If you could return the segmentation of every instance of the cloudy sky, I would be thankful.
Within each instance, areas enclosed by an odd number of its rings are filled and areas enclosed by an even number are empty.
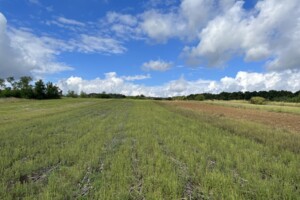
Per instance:
[[[0,0],[0,77],[31,75],[36,79],[42,79],[56,83],[65,93],[69,90],[89,92],[104,92],[122,93],[126,95],[171,96],[207,92],[218,93],[224,91],[282,90],[300,91],[300,0],[249,0],[245,1],[227,0],[124,0]]]

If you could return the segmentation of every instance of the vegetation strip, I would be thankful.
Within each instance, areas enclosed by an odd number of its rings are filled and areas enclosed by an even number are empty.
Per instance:
[[[131,142],[131,157],[132,169],[134,176],[134,181],[131,186],[129,191],[130,195],[133,199],[144,200],[145,198],[143,194],[143,176],[139,168],[139,161],[136,144],[136,139],[132,139]]]
[[[217,127],[223,130],[239,136],[246,137],[255,141],[262,144],[272,146],[275,148],[279,148],[297,153],[300,153],[300,134],[293,132],[287,131],[283,129],[270,129],[270,127],[265,124],[261,123],[248,121],[241,119],[233,119],[229,117],[215,115],[208,112],[202,112],[202,107],[192,109],[188,108],[179,106],[175,106],[171,103],[159,103],[164,107],[170,111],[180,114],[188,118],[203,122],[208,123]],[[253,127],[255,127],[255,131],[253,131]]]
[[[0,163],[0,199],[7,199],[190,199],[297,199],[300,193],[299,185],[300,181],[300,156],[297,152],[297,135],[283,130],[269,130],[268,126],[261,126],[256,123],[242,121],[174,107],[168,104],[158,104],[153,101],[123,100],[115,100],[105,101],[97,99],[90,99],[86,100],[78,99],[67,100],[63,99],[50,102],[43,102],[37,101],[39,109],[43,109],[45,113],[41,119],[35,118],[31,121],[24,120],[28,116],[24,115],[14,127],[10,124],[0,127],[1,158]],[[48,115],[59,101],[63,101],[63,106],[55,110],[60,114]],[[81,102],[84,107],[72,110],[72,105]],[[24,112],[21,105],[15,107],[15,114]],[[9,168],[5,167],[10,163],[14,163]],[[33,102],[29,107],[37,107]],[[0,105],[0,109],[7,106]]]
[[[203,193],[199,187],[199,183],[195,183],[192,179],[193,179],[191,175],[189,173],[188,166],[180,160],[176,159],[172,152],[169,150],[161,139],[158,139],[158,143],[164,153],[175,165],[179,170],[179,175],[185,182],[182,197],[182,199],[205,199],[205,197]]]

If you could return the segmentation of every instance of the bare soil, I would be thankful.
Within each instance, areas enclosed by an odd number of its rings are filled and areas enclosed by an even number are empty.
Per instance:
[[[196,102],[173,101],[167,103],[169,104],[178,107],[205,113],[237,119],[247,120],[260,123],[274,127],[279,128],[285,129],[294,132],[300,133],[300,116],[288,113],[279,113],[267,111],[250,109],[242,108],[227,107],[219,105],[213,105],[204,103]]]

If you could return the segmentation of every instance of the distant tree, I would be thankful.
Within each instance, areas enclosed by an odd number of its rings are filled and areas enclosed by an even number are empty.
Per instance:
[[[145,95],[142,94],[140,95],[135,96],[135,99],[145,99],[146,98]]]
[[[50,82],[49,81],[46,85],[46,98],[49,99],[57,99],[61,97],[61,92],[59,88],[52,83]]]
[[[205,96],[202,94],[198,94],[195,96],[195,100],[200,101],[201,101],[205,100]]]
[[[46,97],[46,88],[44,82],[41,80],[39,80],[35,82],[34,94],[34,98],[39,99],[45,99]]]
[[[19,89],[18,88],[18,82],[16,82],[14,77],[9,77],[6,79],[7,81],[10,85],[11,86],[6,88],[6,92],[5,92],[7,97],[15,97],[19,98],[21,97],[21,93]]]
[[[87,98],[88,97],[87,93],[86,93],[82,91],[80,93],[80,97],[83,98]]]
[[[30,85],[31,80],[32,82],[32,78],[29,76],[24,76],[20,77],[20,79],[18,83],[17,81],[17,85],[19,89],[28,88]]]
[[[77,97],[79,96],[74,92],[76,91],[70,90],[69,90],[66,95],[66,97],[78,98]]]
[[[1,78],[0,79],[0,97],[4,97],[4,92],[3,92],[5,88],[5,80]]]
[[[0,89],[4,89],[5,87],[5,80],[1,78],[0,79]]]
[[[6,79],[9,84],[10,84],[13,89],[16,89],[16,85],[17,87],[14,77],[9,77]]]
[[[33,90],[32,85],[31,87],[30,83],[32,80],[32,78],[28,76],[24,76],[22,77],[21,77],[19,81],[17,83],[17,87],[20,92],[21,97],[24,98],[33,98],[34,93]]]

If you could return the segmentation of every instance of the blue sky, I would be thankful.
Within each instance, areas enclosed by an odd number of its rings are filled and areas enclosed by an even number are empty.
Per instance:
[[[281,89],[295,91],[300,90],[300,52],[298,47],[300,43],[300,7],[297,0],[278,1],[274,0],[248,1],[224,0],[169,0],[165,1],[153,0],[144,1],[130,0],[125,1],[115,0],[51,0],[0,0],[0,77],[30,75],[37,79],[41,78],[56,83],[65,93],[69,90],[89,92],[114,92],[128,95],[171,96],[205,92],[242,91]]]

